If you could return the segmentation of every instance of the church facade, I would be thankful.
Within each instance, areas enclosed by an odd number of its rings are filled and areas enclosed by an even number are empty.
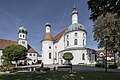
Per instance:
[[[18,31],[18,41],[14,41],[2,39],[0,39],[0,65],[3,65],[3,61],[1,57],[3,54],[2,52],[4,48],[5,48],[12,45],[21,45],[25,47],[28,51],[26,58],[27,57],[25,60],[21,60],[23,63],[23,61],[27,61],[27,63],[31,65],[32,64],[37,62],[37,58],[38,54],[28,43],[27,36],[27,32],[26,28],[25,28],[22,26],[21,26]]]
[[[78,23],[78,12],[75,7],[74,9],[73,7],[72,16],[71,14],[72,20],[72,24],[69,26],[64,30],[54,37],[53,38],[50,32],[51,28],[51,27],[50,23],[46,23],[45,27],[46,31],[46,32],[44,36],[42,42],[41,40],[42,46],[41,52],[42,54],[42,62],[45,64],[64,64],[65,62],[65,60],[63,58],[63,54],[67,52],[71,52],[74,58],[71,61],[73,65],[80,64],[95,64],[95,50],[88,48],[86,48],[86,36],[87,34],[86,29],[82,24]]]

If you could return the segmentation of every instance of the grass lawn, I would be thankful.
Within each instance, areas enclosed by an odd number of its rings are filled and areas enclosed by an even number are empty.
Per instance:
[[[73,73],[67,72],[52,72],[41,74],[31,72],[33,73],[20,73],[10,74],[12,73],[8,74],[0,74],[0,80],[120,80],[120,73],[114,72],[107,72],[109,73],[101,72],[87,71],[83,71],[85,72],[71,72]]]

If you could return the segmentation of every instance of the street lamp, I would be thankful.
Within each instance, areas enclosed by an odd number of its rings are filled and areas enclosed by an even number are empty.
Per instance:
[[[105,36],[104,39],[106,43],[105,47],[106,45],[106,50],[105,48],[106,52],[106,57],[105,55],[106,59],[105,63],[106,61],[105,72],[107,72],[107,45],[109,38],[109,36]]]

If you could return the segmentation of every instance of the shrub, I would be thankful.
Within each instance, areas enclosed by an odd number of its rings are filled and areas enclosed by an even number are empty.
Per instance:
[[[11,71],[12,71],[12,68],[8,67],[5,67],[1,66],[0,68],[0,72]]]
[[[94,65],[97,67],[101,67],[101,63],[98,63]]]
[[[39,72],[44,71],[50,71],[50,68],[48,67],[38,67],[40,68],[35,68],[36,71],[41,71]]]
[[[117,69],[118,67],[118,65],[116,64],[112,65],[109,65],[108,68],[113,69]]]
[[[101,63],[99,63],[95,64],[96,67],[100,67],[104,68],[105,66],[105,65]]]

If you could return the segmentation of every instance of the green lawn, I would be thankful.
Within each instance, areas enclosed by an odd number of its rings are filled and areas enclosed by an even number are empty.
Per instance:
[[[51,72],[42,74],[34,73],[23,73],[9,74],[0,74],[0,80],[120,80],[120,73],[114,72],[107,72],[109,73],[101,72],[86,71],[82,72],[71,72],[73,73],[67,72]]]

